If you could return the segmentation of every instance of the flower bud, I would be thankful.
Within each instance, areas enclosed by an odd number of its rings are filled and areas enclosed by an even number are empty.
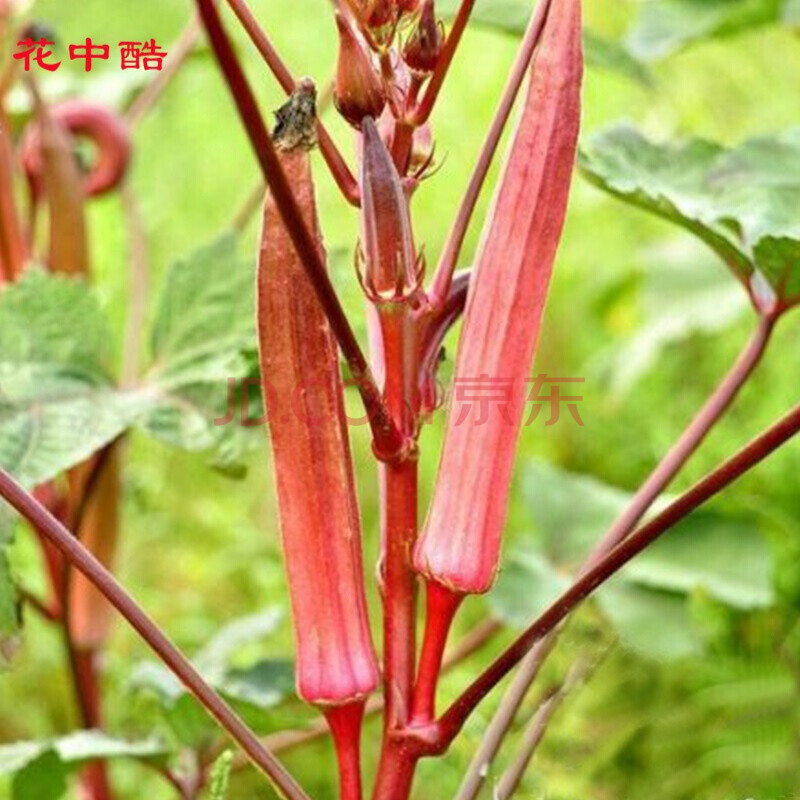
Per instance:
[[[401,14],[406,14],[413,13],[418,8],[419,4],[419,0],[397,0],[398,9]]]
[[[357,37],[350,23],[342,14],[337,12],[336,21],[339,32],[340,45],[334,91],[334,102],[339,111],[351,125],[360,129],[362,120],[366,117],[379,117],[387,101],[381,79],[373,64],[371,56]]]
[[[411,70],[419,75],[426,75],[433,72],[440,54],[444,37],[441,25],[436,19],[434,4],[434,0],[423,0],[419,19],[416,27],[406,42],[403,51],[403,59]]]
[[[368,0],[364,13],[364,19],[367,25],[371,29],[380,29],[386,27],[394,22],[397,11],[396,3],[392,0]]]
[[[277,487],[282,542],[289,583],[297,653],[296,670],[298,694],[310,703],[327,707],[357,704],[378,686],[379,674],[368,621],[362,570],[361,533],[336,342],[315,292],[271,195],[265,204],[257,283],[257,324],[262,374]],[[322,250],[308,153],[301,148],[278,153],[310,231],[314,233]]]
[[[527,379],[538,336],[552,269],[565,217],[579,131],[582,61],[580,0],[561,0],[550,9],[525,102],[490,213],[486,221],[470,285],[455,370],[456,378],[476,380],[483,375],[493,382],[486,387],[499,399],[490,405],[487,419],[480,419],[481,403],[454,397],[435,491],[425,526],[414,551],[414,565],[418,571],[457,594],[485,592],[490,588],[497,569],[515,451],[528,390]]]
[[[414,293],[420,284],[419,263],[415,258],[408,204],[398,172],[372,118],[364,118],[362,129],[361,194],[362,240],[364,263],[362,282],[371,299],[388,301],[404,299]]]

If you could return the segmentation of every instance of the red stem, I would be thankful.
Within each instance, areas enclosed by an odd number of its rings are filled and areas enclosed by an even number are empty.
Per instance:
[[[83,574],[139,634],[165,664],[241,747],[255,765],[268,777],[285,800],[310,800],[305,793],[277,759],[262,746],[258,738],[232,709],[205,681],[184,655],[166,636],[114,577],[75,536],[40,503],[20,486],[10,474],[0,468],[0,495],[63,553],[72,566]]]
[[[402,728],[409,718],[415,666],[416,610],[416,577],[411,568],[410,557],[417,530],[417,461],[409,460],[398,464],[382,465],[381,469],[385,503],[384,523],[385,529],[385,548],[383,568],[384,588],[384,687],[386,706],[386,729]]]
[[[426,588],[426,624],[412,706],[412,726],[429,724],[435,717],[435,706],[436,690],[441,671],[446,644],[454,617],[465,596],[453,592],[435,581],[428,581]]]
[[[113,796],[109,783],[107,770],[105,762],[98,760],[90,762],[83,767],[81,773],[80,781],[84,791],[86,800],[110,800]]]
[[[296,82],[262,28],[252,13],[245,0],[227,0],[252,42],[281,86],[288,95],[296,89]],[[318,120],[317,133],[319,148],[338,186],[349,203],[355,206],[360,206],[360,193],[357,181],[324,125]]]
[[[429,118],[444,82],[475,3],[475,0],[462,0],[449,34],[443,46],[434,71],[431,76],[423,97],[411,115],[410,122],[415,126],[419,126],[425,123]]]
[[[360,738],[366,702],[362,700],[354,703],[327,708],[324,712],[336,750],[340,784],[339,800],[362,800],[361,764],[360,755]]]
[[[387,412],[364,355],[335,292],[318,247],[306,224],[259,111],[256,101],[223,27],[213,0],[196,0],[211,43],[257,157],[263,173],[294,246],[307,272],[358,387],[367,410],[377,450],[384,458],[390,458],[405,449],[405,439]]]
[[[453,226],[450,231],[435,274],[430,301],[434,304],[441,303],[447,297],[454,270],[479,196],[516,98],[542,33],[552,0],[540,0],[525,32],[498,108],[476,164]]]
[[[415,742],[421,754],[442,752],[456,736],[468,717],[486,695],[522,660],[532,647],[554,629],[593,591],[682,519],[727,487],[800,432],[800,404],[780,420],[680,496],[664,510],[621,543],[595,566],[581,575],[577,581],[536,620],[454,701],[438,722],[431,726],[405,732],[408,739]]]
[[[395,739],[395,733],[405,728],[410,718],[416,656],[416,610],[417,578],[411,567],[411,554],[417,534],[418,516],[418,467],[415,453],[404,460],[380,465],[383,545],[382,571],[384,617],[384,735],[377,780],[373,795],[374,800],[407,800],[413,780],[415,761],[405,758],[405,748]],[[412,435],[418,402],[417,361],[417,322],[404,301],[376,307],[380,318],[383,347],[386,401],[395,422],[401,429]]]
[[[753,335],[733,366],[685,431],[637,492],[627,507],[599,541],[585,562],[583,569],[589,569],[594,566],[632,531],[645,513],[703,442],[709,432],[730,407],[741,389],[761,361],[774,329],[776,317],[761,317]]]

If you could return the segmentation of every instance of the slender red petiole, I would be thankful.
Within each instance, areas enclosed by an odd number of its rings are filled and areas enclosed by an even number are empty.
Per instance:
[[[431,76],[429,83],[421,100],[410,116],[410,122],[415,126],[420,126],[428,120],[442,87],[452,61],[470,17],[476,0],[462,0],[449,34],[444,44],[435,69]]]
[[[540,39],[552,0],[540,0],[526,31],[507,82],[499,105],[455,220],[449,234],[436,271],[430,296],[433,306],[440,304],[447,296],[460,252],[478,199],[516,98]]]
[[[0,496],[62,553],[72,566],[88,578],[102,595],[111,603],[165,664],[241,747],[251,760],[272,782],[286,800],[309,800],[308,796],[272,754],[264,748],[257,737],[231,708],[206,682],[186,657],[169,639],[114,577],[83,544],[36,499],[22,488],[10,474],[0,468]]]
[[[441,670],[447,640],[454,617],[462,602],[464,595],[451,592],[435,582],[427,582],[426,625],[413,697],[411,724],[428,724],[434,719],[436,691]]]
[[[210,40],[268,185],[291,239],[315,289],[338,343],[351,371],[368,413],[377,453],[388,460],[406,448],[405,438],[388,413],[367,361],[335,292],[316,244],[305,222],[292,189],[289,184],[250,87],[223,27],[213,0],[196,0]]]
[[[282,60],[263,29],[255,18],[245,0],[226,0],[236,15],[254,45],[285,92],[290,95],[297,87],[297,83]],[[338,186],[349,203],[355,206],[360,206],[360,193],[357,181],[324,125],[318,121],[317,132],[319,148]]]

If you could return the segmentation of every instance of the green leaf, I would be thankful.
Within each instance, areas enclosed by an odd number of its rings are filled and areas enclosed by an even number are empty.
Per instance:
[[[225,800],[227,793],[230,775],[233,762],[233,752],[230,750],[226,750],[217,758],[212,767],[211,771],[209,784],[210,800]]]
[[[699,655],[703,649],[703,642],[700,636],[694,631],[686,598],[673,593],[646,589],[624,580],[615,579],[597,594],[598,605],[613,626],[623,645],[643,656],[664,660],[670,660]]]
[[[294,695],[294,672],[292,661],[263,657],[269,651],[268,638],[276,629],[284,614],[279,609],[271,608],[259,613],[234,620],[223,628],[196,654],[193,661],[205,679],[243,714],[251,725],[264,727],[265,713]],[[188,746],[197,747],[211,740],[215,734],[215,724],[185,688],[165,666],[154,662],[144,662],[136,667],[131,680],[132,689],[146,692],[155,699],[160,712],[179,740]]]
[[[698,40],[714,36],[730,35],[759,26],[779,22],[783,16],[785,0],[651,0],[643,4],[639,18],[627,37],[627,44],[632,53],[644,60],[653,60],[667,56]]]
[[[8,287],[0,297],[0,465],[28,486],[36,485],[75,465],[115,438],[134,420],[148,401],[140,394],[118,392],[113,386],[108,369],[110,336],[106,322],[92,293],[83,281],[30,270],[16,283]]]
[[[194,661],[198,668],[207,676],[216,676],[223,677],[227,672],[235,655],[242,657],[242,651],[254,645],[262,644],[264,639],[274,632],[285,616],[281,608],[268,608],[261,612],[236,619],[222,627],[215,635],[196,655]]]
[[[27,764],[15,774],[12,784],[12,800],[58,800],[67,792],[66,771],[62,762],[56,753],[51,750],[46,750]]]
[[[690,594],[700,589],[720,602],[739,609],[758,609],[772,604],[771,561],[768,546],[749,520],[709,511],[696,511],[630,563],[619,575],[597,592],[597,603],[622,638],[633,649],[658,658],[683,656],[699,652],[701,641],[691,624],[687,601]],[[525,468],[523,492],[532,511],[533,531],[515,542],[489,601],[496,615],[513,626],[526,626],[563,592],[598,539],[626,505],[631,495],[589,477],[569,473],[537,460]]]
[[[746,610],[770,607],[774,599],[771,579],[772,561],[768,546],[749,521],[701,511],[691,515],[628,566],[625,577],[639,585],[687,593],[700,589],[730,607]]]
[[[692,241],[683,239],[648,253],[646,257],[647,267],[643,269],[639,281],[638,305],[644,321],[640,328],[610,349],[609,365],[611,389],[617,398],[630,391],[638,380],[658,362],[659,357],[666,347],[698,334],[712,334],[729,328],[740,319],[749,307],[746,296],[712,254]]]
[[[154,740],[131,742],[112,737],[99,731],[81,730],[53,740],[26,741],[0,746],[0,775],[13,775],[12,788],[12,800],[56,800],[65,794],[67,788],[66,779],[69,772],[90,761],[115,758],[162,759],[168,755],[168,751],[163,744]]]
[[[253,267],[239,254],[235,235],[230,234],[196,251],[188,258],[173,265],[168,274],[156,315],[151,336],[152,349],[160,373],[172,373],[198,367],[200,372],[210,363],[216,364],[221,355],[247,347],[254,347],[254,310]]]
[[[653,77],[646,65],[621,44],[614,39],[586,30],[584,34],[584,47],[586,63],[588,67],[614,73],[644,85],[652,85]]]
[[[630,126],[620,125],[592,137],[579,159],[583,172],[595,184],[619,198],[685,227],[710,246],[748,289],[764,301],[773,293],[789,304],[800,301],[800,222],[795,211],[800,201],[800,128],[777,135],[750,140],[729,151],[709,141],[694,139],[664,144],[654,144]]]
[[[652,77],[646,66],[620,44],[614,40],[586,30],[584,37],[584,47],[586,63],[589,67],[609,71],[644,84],[650,84]],[[536,5],[529,0],[482,0],[475,5],[470,18],[472,22],[506,33],[517,36],[522,36],[526,30],[532,10]],[[455,16],[460,5],[460,0],[445,0],[436,4],[436,11],[448,18]]]
[[[56,739],[52,746],[64,764],[79,764],[99,759],[127,758],[146,759],[157,759],[167,755],[168,751],[163,743],[153,739],[130,741],[114,737],[97,730],[80,730]]]
[[[571,581],[568,573],[560,572],[548,558],[539,552],[515,548],[506,556],[496,584],[488,598],[489,604],[495,615],[513,627],[522,629],[547,609],[550,604],[569,587]]]
[[[294,663],[288,659],[278,660],[272,659],[260,661],[246,668],[231,668],[219,683],[220,690],[230,699],[251,705],[257,709],[266,710],[276,707],[295,692]]]
[[[146,380],[156,396],[156,405],[143,422],[143,427],[152,435],[172,445],[194,451],[215,450],[221,468],[231,468],[247,446],[251,429],[240,425],[238,410],[233,420],[227,424],[214,424],[227,416],[229,382],[248,378],[257,386],[253,266],[238,253],[236,238],[231,233],[170,268],[156,314],[151,340],[154,362]],[[259,418],[260,399],[256,390],[250,419]]]
[[[682,593],[702,589],[721,602],[737,608],[764,608],[773,602],[771,575],[772,561],[768,545],[751,520],[714,511],[700,509],[682,521],[629,564],[623,571],[626,579],[643,586]],[[592,477],[567,472],[541,461],[534,461],[525,469],[523,486],[539,537],[538,545],[552,562],[575,570],[614,519],[626,506],[632,495],[607,485]],[[655,504],[654,510],[664,506],[670,498],[664,497]]]

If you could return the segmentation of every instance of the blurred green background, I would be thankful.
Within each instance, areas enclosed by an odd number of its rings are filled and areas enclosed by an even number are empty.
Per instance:
[[[800,629],[800,447],[789,446],[719,499],[715,507],[747,516],[766,538],[773,557],[774,604],[764,610],[734,611],[698,590],[688,600],[690,622],[703,644],[701,652],[674,661],[650,657],[624,645],[611,647],[613,635],[593,607],[579,613],[542,679],[545,688],[583,651],[596,665],[594,677],[557,716],[520,792],[523,798],[648,800],[783,800],[800,791]],[[686,234],[606,197],[577,177],[537,362],[537,371],[585,379],[581,428],[566,416],[554,427],[538,422],[524,430],[508,531],[509,543],[524,544],[537,509],[524,477],[536,457],[632,491],[668,448],[738,352],[755,321],[721,266]],[[124,539],[118,565],[121,580],[184,649],[195,653],[225,622],[286,601],[266,438],[249,458],[249,475],[237,482],[210,469],[203,457],[179,453],[137,434],[130,439],[124,484]],[[148,236],[154,298],[169,264],[223,232],[258,179],[255,163],[210,54],[202,51],[188,62],[136,132],[132,182],[141,204]],[[702,42],[653,66],[649,84],[593,67],[586,76],[584,133],[628,117],[655,137],[697,134],[726,143],[796,125],[800,43],[789,30],[772,25],[728,39]],[[455,212],[515,51],[516,38],[474,26],[464,38],[433,120],[440,170],[414,198],[415,234],[434,263]],[[58,635],[30,613],[23,644],[12,671],[0,677],[0,742],[55,736],[77,724]],[[683,489],[798,399],[798,320],[791,314],[782,324],[758,377],[675,484]],[[34,16],[51,24],[61,41],[174,40],[190,16],[189,0],[87,1],[38,0]],[[326,84],[335,63],[335,29],[325,0],[253,0],[254,9],[292,70]],[[106,660],[108,729],[121,735],[174,734],[156,711],[129,688],[133,665],[150,657],[143,644],[122,624],[117,626]],[[120,333],[123,327],[128,293],[127,238],[118,197],[92,203],[90,222],[97,292]],[[363,338],[363,306],[350,261],[358,223],[316,158],[321,217],[329,250],[345,254],[334,260],[335,283]],[[452,797],[499,695],[495,692],[444,759],[421,764],[415,796],[420,799]],[[333,755],[326,741],[297,748],[284,758],[316,800],[333,798]],[[353,429],[368,566],[374,563],[377,534],[376,481],[364,429]],[[175,794],[153,770],[121,759],[110,768],[121,799],[167,800]],[[586,18],[591,31],[616,38],[630,26],[639,3],[586,0]],[[236,38],[266,110],[280,106],[282,94],[241,35]],[[422,485],[425,498],[434,480],[442,419],[439,413],[422,440]],[[446,677],[442,695],[454,695],[499,646],[499,640]],[[269,798],[275,796],[250,769],[235,773],[229,798]],[[22,535],[14,551],[14,566],[29,585],[37,586],[35,547]],[[261,721],[272,729],[303,723],[310,716],[295,703]],[[269,657],[291,657],[291,635],[286,617],[267,642]],[[485,612],[484,599],[468,603],[458,622],[462,634]],[[373,770],[379,727],[372,721],[364,736],[367,770]],[[353,135],[329,113],[331,129],[352,162]],[[98,75],[118,76],[115,66],[99,67],[81,91],[99,99]],[[255,254],[256,224],[242,238],[243,253]],[[469,264],[480,228],[473,226],[461,263]],[[482,220],[492,193],[484,192],[476,220]],[[61,67],[81,84],[78,65]]]

